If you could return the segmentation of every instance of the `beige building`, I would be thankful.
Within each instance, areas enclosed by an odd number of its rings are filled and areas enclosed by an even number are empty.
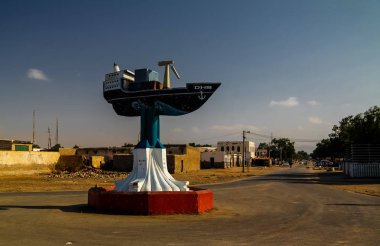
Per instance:
[[[195,171],[200,170],[200,152],[198,148],[187,145],[165,145],[167,154],[167,164],[169,173],[179,173],[191,171]]]
[[[104,162],[109,163],[107,162],[112,162],[114,158],[114,155],[121,154],[132,154],[132,152],[133,148],[129,147],[99,147],[95,148],[80,148],[76,149],[76,155],[80,155],[84,157],[83,158],[89,162],[91,161],[93,155],[94,156],[103,156],[104,158]]]
[[[32,151],[32,143],[29,141],[11,140],[0,140],[0,150],[17,151]]]
[[[174,173],[180,173],[184,172],[200,170],[200,151],[196,148],[191,146],[185,145],[165,145],[167,156],[167,165],[169,173],[173,174]],[[117,170],[127,171],[128,172],[132,171],[133,167],[133,154],[115,154],[113,157],[113,168]]]

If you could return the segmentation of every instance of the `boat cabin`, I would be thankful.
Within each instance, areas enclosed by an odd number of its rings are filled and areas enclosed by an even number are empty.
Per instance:
[[[111,91],[123,90],[128,91],[153,90],[158,90],[163,89],[163,83],[158,81],[158,76],[159,78],[158,72],[146,68],[138,69],[133,72],[127,69],[121,71],[116,63],[114,66],[114,72],[105,75],[105,79],[103,83],[103,88],[104,92]]]

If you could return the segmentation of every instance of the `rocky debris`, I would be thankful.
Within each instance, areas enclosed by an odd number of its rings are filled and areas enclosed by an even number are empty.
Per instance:
[[[87,169],[83,169],[76,172],[60,171],[54,171],[47,177],[52,178],[58,178],[67,179],[78,178],[85,179],[89,178],[110,179],[124,178],[129,174],[126,172],[121,172],[104,170],[91,168],[85,168]]]

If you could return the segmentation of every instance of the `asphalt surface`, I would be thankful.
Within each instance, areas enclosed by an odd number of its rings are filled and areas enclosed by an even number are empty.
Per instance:
[[[200,215],[144,216],[135,216],[97,213],[86,208],[87,192],[4,193],[0,193],[0,245],[172,245],[380,245],[380,198],[343,191],[317,184],[318,176],[302,167],[287,168],[267,176],[255,177],[236,182],[205,186],[214,192],[215,209],[211,212]]]

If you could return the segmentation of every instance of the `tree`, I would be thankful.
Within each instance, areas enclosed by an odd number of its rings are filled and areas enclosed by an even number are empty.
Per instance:
[[[79,146],[75,144],[73,147],[74,149],[78,149],[79,147]]]
[[[364,112],[355,116],[348,116],[342,119],[339,123],[339,125],[334,125],[328,139],[324,139],[316,145],[316,148],[311,155],[315,158],[322,158],[331,157],[332,159],[344,157],[346,150],[353,144],[378,144],[380,141],[380,109],[377,105]]]
[[[288,159],[292,159],[294,158],[296,154],[295,151],[294,142],[292,142],[287,138],[280,138],[278,139],[274,138],[271,143],[270,150],[272,154],[270,155],[273,157],[277,158],[281,158],[284,160]]]
[[[124,143],[122,147],[134,147],[134,144],[128,143]]]
[[[269,145],[266,143],[261,143],[258,145],[258,149],[269,149]]]
[[[63,147],[59,144],[55,144],[57,145],[52,146],[50,150],[53,151],[59,151],[60,147],[61,148]]]
[[[305,160],[309,159],[309,154],[306,152],[302,150],[300,152],[299,150],[296,154],[297,159],[300,160]]]

